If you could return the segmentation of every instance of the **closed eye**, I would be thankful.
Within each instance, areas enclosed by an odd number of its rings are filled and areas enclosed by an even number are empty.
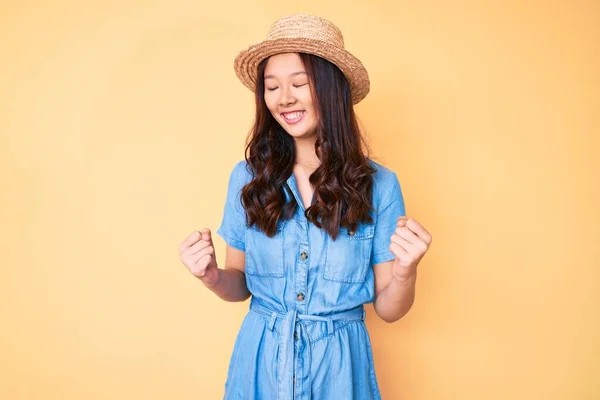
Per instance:
[[[279,88],[277,87],[266,87],[266,90],[271,91],[271,92],[276,90]],[[299,88],[308,85],[308,83],[303,83],[305,84],[293,85],[295,88]]]

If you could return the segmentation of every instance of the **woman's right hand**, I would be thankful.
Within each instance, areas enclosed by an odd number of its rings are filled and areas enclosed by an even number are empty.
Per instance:
[[[199,232],[194,230],[179,246],[180,257],[181,261],[195,277],[199,278],[206,286],[211,286],[217,283],[219,276],[219,272],[210,229],[206,228]]]

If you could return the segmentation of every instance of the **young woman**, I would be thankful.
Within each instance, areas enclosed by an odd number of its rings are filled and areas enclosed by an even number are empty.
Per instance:
[[[360,62],[344,49],[342,34],[332,23],[321,18],[307,15],[292,15],[276,22],[270,29],[267,40],[240,53],[235,62],[236,75],[256,94],[256,120],[248,142],[245,160],[235,166],[230,177],[223,220],[218,232],[227,243],[225,268],[218,268],[210,230],[195,231],[179,246],[182,263],[213,292],[226,301],[243,301],[251,296],[250,309],[242,324],[233,350],[225,390],[225,399],[379,399],[380,395],[375,375],[369,337],[364,322],[364,304],[373,302],[376,313],[387,322],[397,321],[413,306],[417,265],[431,244],[431,236],[416,220],[406,218],[400,186],[395,173],[367,158],[353,108],[369,91],[368,74]]]

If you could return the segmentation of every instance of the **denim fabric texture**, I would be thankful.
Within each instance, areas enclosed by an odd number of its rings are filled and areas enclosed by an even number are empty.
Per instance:
[[[225,389],[224,399],[263,400],[365,400],[381,398],[376,378],[369,336],[364,322],[365,314],[363,305],[373,302],[375,293],[373,265],[395,259],[389,248],[397,218],[405,215],[405,206],[399,182],[395,173],[370,159],[377,171],[374,175],[372,224],[360,224],[354,233],[343,228],[335,241],[324,231],[306,220],[304,206],[293,173],[286,182],[294,196],[288,196],[288,201],[297,201],[298,207],[292,219],[278,222],[276,235],[270,238],[254,227],[247,227],[244,209],[240,201],[241,189],[253,178],[244,160],[236,164],[230,176],[222,223],[217,231],[227,244],[245,252],[247,285],[251,295],[249,310],[241,325],[231,357]]]

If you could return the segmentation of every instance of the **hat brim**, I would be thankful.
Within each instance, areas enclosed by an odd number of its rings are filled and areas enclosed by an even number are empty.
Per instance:
[[[258,65],[265,59],[275,54],[288,53],[307,53],[321,57],[331,62],[339,68],[348,80],[350,85],[353,104],[356,104],[365,98],[370,88],[370,83],[367,71],[359,60],[346,50],[314,39],[294,38],[287,39],[266,40],[240,52],[233,63],[236,74],[242,83],[251,90],[255,92],[258,69]]]

